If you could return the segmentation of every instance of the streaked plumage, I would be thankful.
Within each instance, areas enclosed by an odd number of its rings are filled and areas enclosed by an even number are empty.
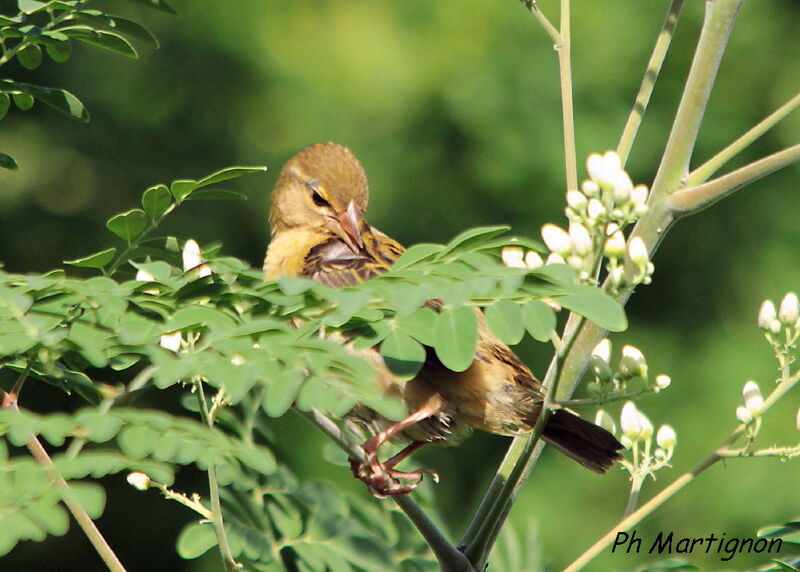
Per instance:
[[[412,491],[421,477],[420,472],[402,473],[393,469],[395,460],[382,464],[377,461],[376,450],[385,440],[397,436],[412,441],[411,450],[421,442],[456,439],[473,427],[501,435],[513,435],[531,430],[540,413],[543,397],[541,384],[508,347],[490,333],[480,311],[476,310],[479,320],[479,339],[474,361],[465,372],[454,372],[443,366],[429,348],[423,368],[413,380],[406,382],[395,379],[383,364],[379,352],[369,349],[368,356],[376,366],[376,381],[382,390],[403,397],[410,417],[394,426],[360,405],[351,414],[378,433],[364,444],[371,459],[366,465],[354,464],[354,472],[378,494],[395,494]],[[272,196],[270,215],[272,237],[264,264],[265,277],[270,280],[283,276],[306,276],[330,287],[343,287],[369,278],[388,270],[404,249],[400,244],[366,223],[362,216],[368,201],[367,178],[359,162],[347,148],[333,143],[319,143],[306,148],[290,159],[282,169]],[[542,437],[567,455],[593,471],[604,472],[619,456],[620,444],[610,433],[564,410],[558,410],[550,417]]]

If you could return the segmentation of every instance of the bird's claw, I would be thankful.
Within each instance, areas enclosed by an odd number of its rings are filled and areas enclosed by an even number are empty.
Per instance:
[[[407,472],[385,467],[374,455],[362,462],[349,459],[351,470],[356,478],[364,482],[372,494],[379,499],[391,495],[408,494],[417,488],[422,482],[424,474],[430,474],[435,483],[439,483],[439,475],[429,467]]]

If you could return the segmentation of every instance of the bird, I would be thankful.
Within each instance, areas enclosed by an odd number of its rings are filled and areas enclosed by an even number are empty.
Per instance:
[[[455,444],[473,429],[509,436],[530,432],[543,409],[544,391],[541,383],[512,350],[489,331],[480,309],[475,308],[478,324],[478,341],[472,364],[463,372],[451,371],[438,360],[432,348],[426,348],[426,359],[418,375],[405,382],[392,375],[375,347],[359,351],[375,366],[377,386],[385,393],[401,397],[408,416],[394,423],[363,405],[357,405],[345,416],[373,433],[362,445],[366,460],[350,460],[351,470],[378,497],[414,491],[426,473],[438,481],[438,475],[429,467],[405,472],[394,467],[414,450],[427,443]],[[369,196],[367,177],[357,157],[346,147],[329,141],[306,146],[283,165],[271,195],[269,217],[271,236],[263,265],[264,279],[273,280],[283,277],[306,277],[332,288],[346,287],[385,273],[405,250],[401,244],[367,223],[364,216]],[[621,458],[622,445],[611,433],[563,407],[552,410],[541,436],[546,442],[593,472],[603,473]],[[381,463],[377,449],[389,440],[409,442],[402,451]],[[443,304],[434,298],[426,303],[435,310]]]

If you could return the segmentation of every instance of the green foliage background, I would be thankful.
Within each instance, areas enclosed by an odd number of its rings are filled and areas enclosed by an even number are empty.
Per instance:
[[[0,171],[0,258],[12,272],[42,272],[110,244],[104,219],[137,203],[142,189],[157,182],[206,173],[229,164],[267,164],[272,171],[231,185],[251,197],[248,202],[198,203],[183,208],[167,224],[169,234],[224,244],[224,252],[260,265],[268,237],[266,219],[269,192],[281,163],[298,149],[315,141],[332,140],[351,147],[367,169],[372,192],[368,221],[406,244],[445,241],[468,226],[509,223],[516,233],[535,236],[543,222],[563,222],[563,167],[557,67],[551,41],[514,0],[355,0],[175,2],[182,16],[171,17],[123,3],[107,2],[115,11],[144,23],[162,42],[158,51],[142,46],[139,62],[77,45],[67,66],[47,61],[34,72],[7,65],[6,78],[66,88],[80,97],[92,115],[90,124],[73,123],[40,104],[27,113],[13,112],[1,123],[0,149],[13,155],[21,167],[17,172]],[[760,301],[800,289],[800,235],[796,208],[800,169],[795,165],[677,225],[657,254],[653,285],[639,289],[628,306],[631,330],[612,338],[616,348],[631,342],[646,353],[652,372],[672,375],[670,390],[638,403],[655,424],[671,423],[679,435],[673,470],[659,472],[659,483],[644,485],[644,498],[706,454],[733,427],[742,383],[755,378],[765,391],[777,374],[770,352],[754,322]],[[576,0],[573,4],[573,50],[578,157],[615,147],[667,3]],[[797,92],[800,81],[800,5],[794,0],[745,2],[722,67],[696,155],[704,160]],[[680,536],[752,536],[759,527],[800,516],[796,492],[800,463],[738,459],[714,468],[637,529],[647,539],[664,529]],[[511,517],[520,532],[534,523],[546,561],[556,569],[570,561],[620,517],[628,491],[625,474],[617,469],[601,479],[554,453],[547,453]],[[167,562],[176,531],[192,516],[150,494],[133,491],[119,476],[109,480],[109,504],[99,524],[132,570]],[[417,458],[443,473],[435,495],[444,517],[458,535],[503,453],[507,440],[478,434],[459,448],[423,450]],[[629,167],[634,181],[650,183],[680,92],[702,14],[702,2],[688,2]],[[276,420],[282,455],[303,478],[329,480],[357,494],[365,494],[345,469],[333,469],[322,457],[322,441],[302,419]],[[79,564],[86,570],[102,566],[74,526],[69,536],[17,547],[0,568]],[[796,444],[797,397],[786,400],[767,417],[760,444]],[[742,163],[797,142],[800,118],[796,113],[743,154]],[[53,388],[27,384],[22,404],[37,411],[73,405]],[[544,374],[549,348],[532,345],[519,350],[536,373]],[[647,558],[607,554],[595,563],[598,569],[633,567]],[[203,487],[201,479],[187,471],[186,489]],[[746,567],[764,559],[735,558],[733,567]],[[197,569],[198,563],[176,561],[171,569]],[[555,1],[542,0],[541,9],[554,16]],[[692,560],[716,568],[718,559]],[[216,554],[205,563],[214,570]]]

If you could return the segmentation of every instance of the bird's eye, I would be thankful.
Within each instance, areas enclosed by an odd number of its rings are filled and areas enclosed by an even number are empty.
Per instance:
[[[330,203],[319,193],[318,187],[318,183],[315,181],[309,181],[306,185],[311,195],[312,200],[316,206],[323,207],[329,207]]]

